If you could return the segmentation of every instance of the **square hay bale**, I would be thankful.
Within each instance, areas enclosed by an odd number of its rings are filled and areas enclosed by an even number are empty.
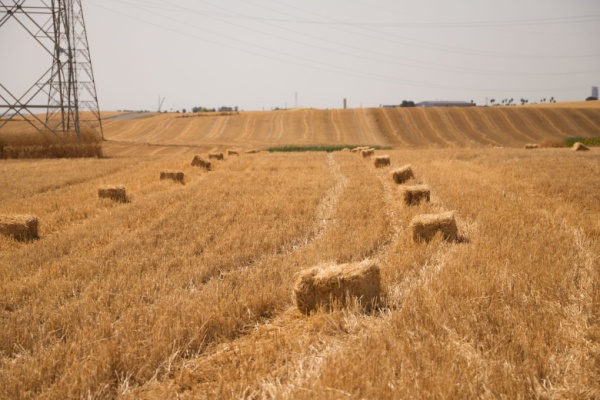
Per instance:
[[[240,155],[238,151],[229,149],[225,151],[227,152],[226,153],[228,157],[231,156],[238,156]]]
[[[38,221],[37,217],[30,215],[2,215],[0,218],[0,234],[10,237],[18,241],[26,242],[37,239],[39,238],[38,231]]]
[[[392,178],[397,184],[401,184],[407,181],[412,178],[414,178],[414,176],[411,165],[406,165],[402,167],[394,170],[389,173],[392,177]]]
[[[208,156],[209,159],[224,160],[224,156],[223,153],[217,152],[211,152],[213,153],[209,153]]]
[[[370,148],[366,147],[356,147],[349,150],[353,153],[359,153],[363,150],[366,150]]]
[[[525,149],[535,149],[539,148],[539,145],[537,144],[532,144],[530,143],[525,145]]]
[[[160,180],[172,180],[183,184],[185,176],[184,172],[180,171],[164,171],[160,173]]]
[[[407,205],[416,205],[422,202],[430,202],[430,188],[426,185],[414,185],[412,186],[405,186],[400,189],[403,202]]]
[[[582,143],[580,142],[575,142],[572,148],[573,151],[589,151],[590,149]]]
[[[381,156],[376,156],[373,161],[374,165],[376,168],[380,168],[388,166],[390,166],[390,158],[388,155],[385,155]]]
[[[206,169],[209,172],[212,168],[212,163],[198,155],[196,155],[192,161],[191,165]]]
[[[374,155],[374,149],[362,149],[360,152],[363,158],[368,158]]]
[[[298,278],[293,290],[293,297],[295,305],[301,312],[308,314],[320,308],[330,312],[335,306],[348,307],[353,301],[357,301],[366,312],[370,311],[378,302],[381,295],[380,272],[379,266],[373,261],[367,260],[358,263],[325,265],[311,268],[302,272]]]
[[[440,231],[445,240],[452,241],[457,241],[457,229],[454,212],[445,212],[447,213],[433,214],[426,214],[415,216],[411,221],[410,226],[413,233],[413,240],[417,242],[423,241],[428,242]]]
[[[102,187],[98,189],[98,198],[107,198],[117,202],[127,203],[129,200],[126,193],[126,186],[119,185],[119,186]]]

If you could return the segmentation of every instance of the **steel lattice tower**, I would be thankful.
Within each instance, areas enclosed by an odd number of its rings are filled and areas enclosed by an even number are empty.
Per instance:
[[[75,133],[79,140],[82,131],[93,130],[103,137],[102,125],[81,0],[14,0],[0,2],[0,30],[9,21],[14,20],[41,46],[40,50],[48,53],[52,58],[52,63],[39,79],[22,94],[11,93],[1,81],[11,78],[0,76],[0,130],[16,117],[22,117],[38,130],[48,130],[60,138],[69,133]],[[42,117],[44,111],[46,116]]]

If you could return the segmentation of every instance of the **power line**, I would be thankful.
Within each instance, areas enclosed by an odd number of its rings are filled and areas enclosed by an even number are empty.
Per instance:
[[[245,53],[307,68],[364,79],[380,81],[390,83],[423,87],[454,89],[455,90],[510,92],[514,93],[531,92],[535,92],[535,90],[504,90],[490,89],[470,88],[424,82],[368,73],[317,61],[280,51],[243,40],[238,37],[232,37],[190,24],[147,9],[138,5],[134,5],[126,1],[119,1],[120,4],[124,3],[139,10],[143,10],[158,17],[175,22],[180,26],[182,25],[191,27],[217,36],[221,39],[226,39],[278,55],[277,57],[272,55],[256,52],[237,46],[229,45],[222,42],[194,35],[134,16],[91,2],[95,6],[120,15],[188,37],[214,44]],[[539,92],[543,92],[549,90],[559,91],[570,90],[575,90],[575,88],[541,89]],[[291,61],[285,58],[290,58],[301,61]],[[576,90],[580,90],[579,86]]]

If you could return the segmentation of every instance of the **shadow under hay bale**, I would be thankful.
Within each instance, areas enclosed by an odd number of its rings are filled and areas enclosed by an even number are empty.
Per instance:
[[[384,156],[376,156],[373,161],[375,168],[380,168],[388,166],[390,166],[390,157],[386,155],[382,155]]]
[[[411,165],[407,165],[390,172],[392,178],[397,184],[401,184],[407,181],[412,178],[414,178],[414,176]]]
[[[209,153],[208,155],[209,159],[224,160],[224,156],[223,153]]]
[[[589,151],[590,149],[582,143],[580,142],[575,142],[572,148],[573,151]]]
[[[226,153],[228,157],[233,156],[238,156],[240,155],[238,151],[234,150],[227,149]]]
[[[424,185],[414,185],[412,186],[405,186],[400,189],[403,202],[407,205],[416,205],[422,202],[430,202],[430,190],[428,186]]]
[[[125,203],[129,202],[126,191],[126,187],[122,186],[116,186],[112,187],[103,187],[98,189],[98,198],[105,198],[110,199],[117,202]]]
[[[361,262],[348,264],[317,266],[302,272],[296,282],[293,292],[294,303],[301,312],[308,314],[321,308],[326,311],[330,311],[336,307],[348,307],[356,300],[364,311],[368,312],[378,305],[381,297],[380,270],[374,261],[366,260]]]
[[[454,212],[445,212],[447,213],[433,214],[427,214],[419,215],[413,218],[410,225],[413,235],[413,240],[416,242],[428,242],[433,239],[438,232],[440,232],[445,240],[450,241],[458,241],[457,229]]]
[[[372,149],[364,149],[360,151],[361,156],[364,158],[368,158],[374,155],[374,150]]]
[[[539,145],[537,144],[526,144],[525,147],[525,149],[538,149],[539,147]]]
[[[185,176],[184,172],[180,171],[165,171],[160,173],[160,180],[171,180],[179,183],[184,184],[184,180]]]
[[[34,240],[39,238],[38,229],[38,220],[35,216],[27,215],[2,215],[0,218],[0,234],[6,236],[11,237],[17,241],[26,242]]]
[[[196,155],[192,161],[191,165],[203,168],[208,171],[212,170],[212,164],[210,161],[206,160],[200,156]]]

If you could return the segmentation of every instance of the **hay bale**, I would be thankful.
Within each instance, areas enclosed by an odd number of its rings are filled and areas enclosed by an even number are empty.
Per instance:
[[[532,144],[530,143],[525,145],[525,149],[535,149],[539,148],[539,145],[537,144]]]
[[[231,156],[239,156],[239,152],[235,150],[228,149],[227,148],[226,153],[228,157]]]
[[[426,185],[414,185],[412,186],[407,186],[401,187],[401,193],[403,201],[406,205],[416,205],[423,201],[424,202],[430,202],[430,188]]]
[[[209,159],[224,160],[224,156],[223,153],[217,152],[212,152],[214,153],[209,153],[208,156]]]
[[[114,201],[125,203],[129,201],[126,192],[126,187],[121,185],[119,186],[102,187],[98,189],[98,198],[106,198],[110,199]]]
[[[366,260],[359,263],[317,266],[302,272],[297,280],[293,291],[294,303],[299,310],[306,314],[321,308],[327,311],[332,310],[335,306],[346,307],[357,300],[364,311],[370,311],[379,301],[381,292],[380,277],[380,269],[372,260]]]
[[[388,166],[390,166],[390,157],[386,155],[382,155],[384,156],[376,156],[373,161],[374,165],[376,168],[380,168]]]
[[[246,150],[246,153],[249,154],[255,154],[260,152],[260,150],[258,149],[249,149],[251,150]]]
[[[454,212],[445,212],[447,213],[435,214],[427,214],[419,215],[413,218],[410,224],[411,229],[413,233],[413,240],[417,242],[423,241],[428,242],[440,231],[445,240],[452,241],[457,240],[457,229]]]
[[[26,242],[37,239],[39,238],[38,231],[38,221],[37,217],[30,215],[4,215],[0,217],[0,234],[10,237],[18,241]]]
[[[582,143],[580,142],[575,142],[572,148],[573,151],[589,151],[590,149]]]
[[[192,161],[191,165],[206,169],[209,172],[212,168],[212,163],[198,155],[196,155]]]
[[[368,147],[356,147],[349,150],[353,153],[359,153],[363,150],[366,150],[370,148]]]
[[[362,149],[360,152],[361,156],[364,158],[368,158],[374,155],[374,149]]]
[[[402,167],[394,170],[389,173],[392,177],[392,178],[397,184],[401,184],[407,181],[412,178],[414,178],[414,176],[411,165],[406,165]]]
[[[184,172],[180,171],[165,171],[160,173],[160,180],[172,180],[183,184],[185,175]]]

